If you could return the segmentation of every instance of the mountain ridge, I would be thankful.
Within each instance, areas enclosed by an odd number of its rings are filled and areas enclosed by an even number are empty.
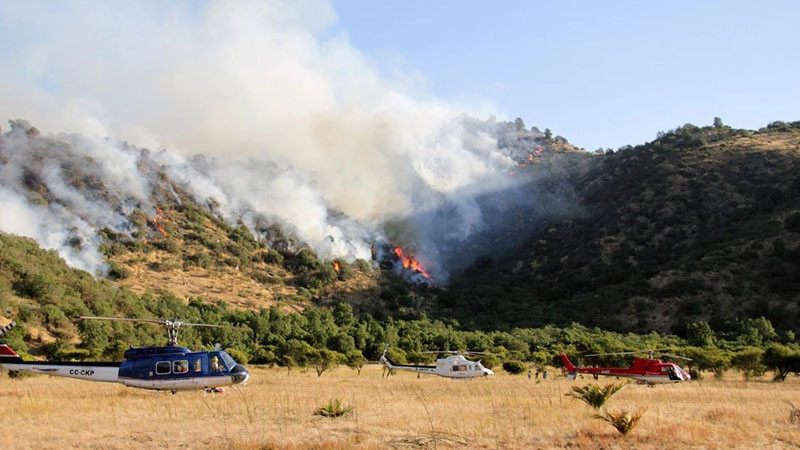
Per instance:
[[[793,193],[800,192],[800,123],[775,122],[758,131],[736,130],[723,126],[701,128],[689,125],[661,134],[651,143],[594,156],[585,166],[573,168],[570,178],[579,198],[581,215],[551,222],[545,231],[538,232],[523,246],[485,270],[472,270],[472,278],[460,278],[442,301],[445,312],[463,318],[480,313],[489,323],[529,326],[575,322],[624,331],[646,332],[651,329],[680,332],[687,321],[706,320],[723,330],[738,318],[764,315],[782,329],[796,329],[800,313],[800,273],[796,263],[800,258],[800,203]]]

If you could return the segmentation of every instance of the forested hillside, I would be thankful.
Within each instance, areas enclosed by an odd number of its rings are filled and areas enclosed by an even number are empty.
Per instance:
[[[492,353],[481,358],[489,368],[502,362],[522,360],[538,364],[562,365],[558,354],[563,351],[576,358],[585,353],[630,351],[651,348],[666,349],[693,357],[689,367],[696,371],[709,370],[721,375],[727,368],[733,367],[758,376],[770,367],[783,376],[799,368],[800,354],[793,334],[777,335],[767,319],[743,320],[739,334],[716,334],[704,323],[692,323],[687,339],[653,332],[641,335],[613,333],[576,324],[561,328],[553,326],[487,332],[466,330],[453,320],[433,320],[424,315],[408,320],[388,318],[378,319],[369,314],[355,315],[348,303],[337,302],[331,308],[309,307],[300,312],[283,312],[277,307],[244,310],[232,308],[221,301],[211,302],[199,297],[183,300],[167,292],[155,296],[150,290],[141,295],[107,281],[97,281],[86,272],[68,267],[54,252],[41,250],[33,240],[0,234],[0,307],[6,317],[0,325],[6,325],[10,316],[19,324],[2,338],[23,356],[78,360],[95,359],[120,360],[128,346],[163,345],[165,338],[162,328],[149,324],[74,320],[79,314],[137,318],[178,317],[188,321],[224,325],[229,328],[183,328],[179,339],[181,344],[193,348],[209,348],[218,343],[229,347],[228,351],[239,361],[245,363],[277,364],[288,369],[313,367],[319,375],[334,365],[343,363],[358,371],[367,360],[376,360],[386,345],[390,345],[390,356],[399,362],[430,363],[434,355],[421,352],[471,349]],[[595,361],[610,364],[625,364],[625,357],[610,355]]]
[[[742,319],[765,316],[780,330],[800,330],[800,123],[775,122],[760,131],[734,130],[717,121],[716,126],[700,128],[688,125],[659,135],[653,142],[598,154],[569,168],[567,176],[578,197],[577,214],[552,221],[529,237],[527,243],[496,260],[485,259],[456,281],[447,294],[438,299],[445,312],[478,327],[562,325],[575,321],[589,326],[643,332],[653,329],[683,334],[687,322],[703,320],[720,332],[737,332]]]

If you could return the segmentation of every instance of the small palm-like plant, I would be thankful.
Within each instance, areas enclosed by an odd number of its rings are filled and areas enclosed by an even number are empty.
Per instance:
[[[314,415],[317,415],[330,418],[336,418],[344,415],[352,411],[352,407],[345,405],[338,399],[333,399],[328,402],[314,411]]]
[[[596,419],[604,421],[610,424],[621,433],[624,438],[634,429],[638,422],[646,411],[646,408],[635,413],[632,413],[623,411],[616,413],[607,412],[602,414],[599,414],[592,416]]]
[[[614,394],[623,389],[626,385],[626,383],[612,383],[601,387],[594,384],[589,384],[582,387],[572,386],[572,392],[565,394],[565,395],[582,401],[594,408],[600,411],[604,405]]]

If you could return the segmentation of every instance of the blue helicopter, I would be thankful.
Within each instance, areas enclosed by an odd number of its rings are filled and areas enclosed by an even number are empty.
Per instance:
[[[249,377],[249,372],[243,365],[239,364],[225,351],[218,348],[213,351],[193,351],[177,345],[178,330],[184,326],[225,328],[225,326],[183,322],[176,319],[140,319],[80,316],[85,320],[106,320],[154,323],[166,326],[168,341],[166,346],[156,347],[129,348],[125,353],[123,362],[25,361],[7,345],[0,340],[0,366],[8,370],[23,371],[100,382],[115,382],[131,387],[151,390],[172,392],[194,390],[216,391],[226,386],[237,384],[245,385]],[[15,326],[15,321],[0,329],[0,337]]]

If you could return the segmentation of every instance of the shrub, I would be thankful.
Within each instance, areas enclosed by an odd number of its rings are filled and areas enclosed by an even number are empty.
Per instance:
[[[369,273],[371,270],[371,266],[369,262],[363,259],[357,259],[354,264],[358,270],[364,273]]]
[[[526,371],[527,368],[523,362],[516,360],[511,360],[503,363],[503,368],[507,373],[514,374],[520,374]]]
[[[122,280],[128,278],[131,274],[130,269],[110,260],[109,265],[108,277],[115,280]]]
[[[167,238],[159,240],[153,242],[153,246],[158,249],[162,250],[171,254],[176,254],[180,252],[180,247],[177,241],[173,238]]]
[[[284,259],[283,255],[277,251],[273,249],[269,249],[268,251],[263,254],[262,259],[264,263],[270,264],[274,264],[278,265],[283,263]]]
[[[601,410],[605,404],[614,394],[623,389],[626,385],[626,383],[612,383],[602,387],[594,384],[589,384],[583,387],[573,386],[571,388],[573,392],[564,395],[583,401],[588,405],[598,410]]]
[[[213,259],[208,253],[200,251],[190,255],[186,256],[186,260],[189,265],[194,265],[199,267],[208,269],[212,267],[214,263]]]
[[[646,408],[635,413],[626,412],[622,411],[617,413],[609,413],[599,414],[592,416],[596,419],[604,421],[611,425],[625,437],[634,429],[638,422],[646,411]]]
[[[318,415],[324,417],[331,418],[335,418],[340,417],[349,413],[352,411],[352,407],[345,405],[338,399],[333,399],[328,402],[314,411],[314,415]]]

